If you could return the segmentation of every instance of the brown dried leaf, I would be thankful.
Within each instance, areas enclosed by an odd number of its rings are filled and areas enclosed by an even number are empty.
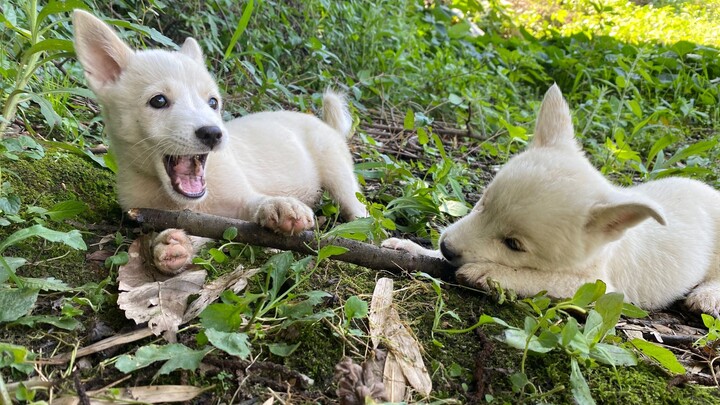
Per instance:
[[[90,398],[93,405],[151,403],[182,402],[191,400],[208,389],[182,385],[162,385],[160,386],[145,386],[120,389],[117,396],[114,395],[114,389],[104,389],[86,392],[86,395]],[[80,401],[78,397],[67,396],[58,398],[52,401],[50,405],[78,405]]]
[[[406,380],[402,368],[397,360],[395,355],[392,352],[388,353],[385,361],[384,374],[383,380],[388,401],[395,403],[402,402],[404,401],[406,392]]]
[[[138,324],[148,322],[148,326],[156,335],[165,332],[165,338],[170,341],[175,341],[175,333],[182,322],[187,306],[187,300],[190,295],[196,294],[201,290],[207,273],[203,270],[187,271],[171,277],[153,271],[153,267],[147,264],[146,258],[151,256],[144,253],[144,245],[148,242],[143,238],[139,238],[132,243],[128,252],[130,258],[128,263],[119,269],[118,277],[120,293],[118,297],[118,306],[124,310],[127,318],[132,319]]]
[[[392,279],[382,278],[377,282],[373,295],[369,317],[370,323],[370,334],[375,346],[381,342],[389,349],[388,362],[392,354],[402,370],[406,380],[412,387],[423,395],[428,396],[432,389],[432,382],[423,361],[420,346],[408,327],[402,322],[397,311],[392,305],[392,298],[393,284]],[[385,380],[385,384],[394,384],[394,382]],[[388,370],[387,362],[384,370]]]
[[[258,273],[259,269],[244,270],[242,265],[232,272],[222,276],[204,286],[200,292],[198,298],[191,303],[184,315],[182,322],[185,323],[193,319],[199,314],[211,303],[218,299],[222,292],[229,289],[236,293],[238,293],[246,287],[249,278]]]

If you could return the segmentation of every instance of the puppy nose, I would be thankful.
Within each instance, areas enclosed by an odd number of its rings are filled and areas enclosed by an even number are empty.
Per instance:
[[[221,129],[217,126],[205,126],[198,128],[195,132],[196,137],[205,145],[212,149],[219,144],[223,135]]]
[[[440,249],[441,253],[444,257],[446,260],[451,262],[459,257],[459,255],[454,252],[450,249],[448,247],[444,240],[440,242]]]

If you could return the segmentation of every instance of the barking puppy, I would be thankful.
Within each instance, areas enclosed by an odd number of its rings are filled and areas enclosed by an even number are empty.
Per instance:
[[[447,228],[440,238],[440,251],[432,251],[405,240],[387,239],[384,246],[422,254],[443,257],[459,267],[457,277],[466,284],[487,289],[488,277],[526,297],[545,290],[554,297],[570,297],[584,283],[602,279],[610,290],[624,293],[626,300],[650,310],[663,308],[683,296],[691,308],[718,316],[720,308],[720,192],[700,182],[684,178],[668,178],[626,188],[613,185],[587,160],[575,138],[569,109],[558,87],[554,84],[546,94],[541,106],[532,142],[526,151],[512,158],[500,170],[470,214]]]
[[[338,202],[342,215],[349,220],[367,215],[365,207],[356,197],[359,189],[347,140],[351,132],[352,121],[343,97],[330,91],[324,95],[323,121],[309,114],[285,111],[256,113],[226,122],[221,119],[222,102],[217,85],[206,68],[201,48],[194,39],[188,38],[179,51],[153,50],[133,50],[107,25],[87,12],[75,10],[73,20],[75,49],[89,85],[99,100],[110,142],[118,164],[118,199],[123,208],[191,209],[195,211],[252,221],[287,235],[314,227],[313,205],[317,203],[324,188]]]

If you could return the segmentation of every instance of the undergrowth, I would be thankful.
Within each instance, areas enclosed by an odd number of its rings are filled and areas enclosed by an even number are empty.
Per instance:
[[[618,1],[536,2],[379,0],[371,3],[361,0],[166,2],[119,1],[110,6],[100,2],[0,0],[0,101],[3,113],[0,125],[0,321],[8,327],[0,344],[0,392],[3,400],[30,403],[47,400],[51,390],[6,385],[40,374],[66,380],[70,369],[33,366],[32,359],[65,350],[84,339],[86,320],[108,316],[117,290],[113,276],[126,257],[127,238],[135,235],[119,224],[117,204],[89,196],[113,193],[106,181],[116,168],[111,155],[90,147],[105,146],[101,117],[72,54],[69,11],[77,7],[90,9],[123,32],[124,38],[136,47],[174,47],[188,35],[198,39],[225,95],[228,117],[265,109],[286,108],[312,112],[318,108],[322,90],[331,85],[346,92],[358,121],[355,141],[356,171],[364,188],[372,220],[342,225],[329,233],[377,242],[390,234],[414,235],[434,245],[443,227],[467,213],[495,168],[527,144],[541,95],[556,81],[572,106],[577,134],[595,165],[622,185],[674,175],[693,177],[720,187],[717,123],[720,119],[718,80],[720,73],[716,20],[719,2],[663,2],[657,5]],[[405,313],[417,320],[437,387],[437,399],[471,398],[478,372],[448,342],[482,350],[472,333],[495,335],[516,352],[500,350],[495,370],[503,370],[511,358],[516,366],[498,375],[479,401],[576,401],[583,404],[607,396],[598,386],[615,386],[640,353],[658,362],[669,375],[683,373],[663,349],[615,337],[614,326],[621,313],[640,316],[598,284],[585,287],[570,301],[552,301],[543,295],[516,302],[507,291],[499,295],[511,303],[481,297],[463,302],[447,298],[463,292],[418,274],[403,305],[418,307]],[[198,262],[219,274],[238,262],[262,268],[246,294],[227,293],[188,328],[186,341],[171,346],[155,342],[101,359],[101,367],[116,367],[115,373],[141,375],[145,367],[152,368],[150,382],[181,369],[195,369],[203,358],[272,359],[279,363],[305,367],[323,378],[320,390],[329,394],[333,364],[313,364],[300,336],[321,337],[335,355],[365,356],[367,337],[366,307],[375,276],[361,269],[329,263],[338,250],[328,250],[306,258],[285,254],[269,257],[253,248],[226,243],[207,251]],[[40,162],[82,160],[82,168],[103,173],[92,180],[96,188],[53,176],[55,184],[40,183]],[[395,150],[386,148],[388,139],[366,129],[374,121],[393,126],[406,135]],[[207,378],[221,398],[229,399],[240,385],[227,374],[216,373]],[[91,282],[58,271],[73,267],[86,272],[93,260],[103,266],[102,275]],[[709,331],[698,347],[714,347],[718,334],[717,320],[702,318]],[[557,380],[541,381],[545,361],[561,371]],[[81,258],[89,245],[112,251],[98,259]],[[17,337],[26,332],[39,333],[47,324],[56,329],[36,340]],[[447,136],[440,128],[462,129],[470,138]],[[320,211],[330,218],[337,209],[327,200]],[[397,153],[402,147],[413,148],[416,159]],[[330,282],[338,276],[351,286]],[[53,190],[50,197],[32,187]],[[641,372],[663,374],[647,366]],[[649,373],[654,385],[663,378]],[[75,388],[60,384],[64,393]],[[572,311],[583,313],[579,323]]]

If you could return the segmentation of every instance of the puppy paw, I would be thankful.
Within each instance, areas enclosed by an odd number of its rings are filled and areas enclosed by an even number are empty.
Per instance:
[[[441,253],[437,250],[433,250],[425,248],[421,246],[416,243],[409,240],[396,238],[390,238],[385,240],[381,243],[381,247],[407,252],[415,256],[427,256],[431,257],[442,258]]]
[[[177,229],[168,229],[158,234],[152,241],[151,244],[152,255],[156,269],[162,273],[169,275],[175,275],[182,272],[185,268],[192,260],[194,249],[190,238],[183,230]]]
[[[284,197],[275,197],[267,200],[259,207],[254,217],[254,221],[267,228],[281,233],[290,235],[297,234],[314,226],[314,215],[311,209],[297,199]]]
[[[472,263],[461,266],[456,272],[455,276],[458,282],[463,285],[484,290],[489,290],[490,288],[488,281],[488,272],[484,269],[482,265]]]
[[[397,238],[390,238],[385,240],[381,243],[381,247],[396,250],[404,251],[415,254],[420,246],[413,242],[409,240]]]
[[[689,308],[696,311],[709,314],[715,317],[720,316],[720,282],[709,282],[707,283],[702,283],[689,293],[686,299],[686,303]]]

